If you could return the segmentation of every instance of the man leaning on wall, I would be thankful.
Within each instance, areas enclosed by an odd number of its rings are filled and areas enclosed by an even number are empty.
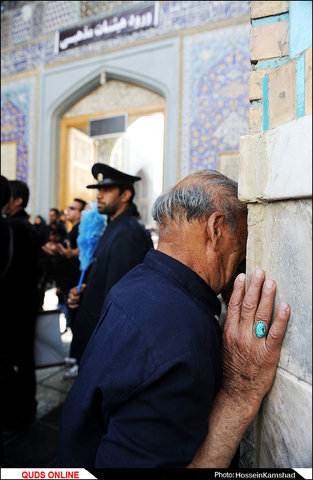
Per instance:
[[[78,376],[67,398],[61,420],[58,456],[58,465],[104,468],[228,467],[231,462],[243,434],[257,412],[264,396],[269,390],[273,381],[289,313],[289,306],[283,302],[277,308],[274,320],[270,327],[276,287],[273,280],[265,278],[265,272],[258,267],[252,276],[245,294],[245,275],[241,273],[235,280],[223,334],[217,321],[221,304],[216,296],[229,288],[246,253],[247,225],[246,206],[237,199],[237,184],[215,171],[205,171],[189,175],[156,201],[153,210],[154,219],[160,224],[160,238],[158,248],[147,253],[143,263],[134,268],[111,289],[105,300],[99,322],[87,346],[81,362]]]

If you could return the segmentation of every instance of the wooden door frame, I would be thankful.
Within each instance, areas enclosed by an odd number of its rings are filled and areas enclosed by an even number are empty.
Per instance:
[[[69,128],[84,128],[88,126],[89,120],[97,118],[127,113],[130,120],[134,121],[136,119],[142,116],[157,113],[161,113],[166,114],[166,103],[164,102],[139,106],[122,108],[106,111],[92,113],[71,117],[62,117],[60,124],[60,161],[59,166],[60,170],[59,199],[60,210],[66,208],[66,204],[67,200],[66,195],[66,179],[69,174],[67,157],[68,159],[69,137]],[[164,185],[164,152],[163,154],[162,183]],[[165,127],[164,129],[164,137],[165,135]]]

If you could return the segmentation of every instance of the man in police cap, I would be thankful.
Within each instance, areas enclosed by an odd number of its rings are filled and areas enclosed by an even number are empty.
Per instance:
[[[70,291],[68,304],[71,309],[79,308],[75,321],[71,351],[71,356],[79,362],[90,337],[99,319],[104,299],[111,287],[136,265],[142,262],[149,249],[154,245],[148,241],[144,230],[133,216],[129,207],[135,195],[134,183],[142,179],[137,176],[133,176],[119,171],[103,163],[95,163],[92,168],[92,173],[98,183],[86,187],[98,189],[97,199],[98,205],[98,212],[108,216],[108,224],[100,240],[94,255],[95,259],[88,274],[87,281],[78,293],[76,286]]]

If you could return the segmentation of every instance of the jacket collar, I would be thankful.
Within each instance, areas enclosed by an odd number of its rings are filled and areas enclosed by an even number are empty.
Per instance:
[[[8,217],[6,218],[9,220],[17,218],[25,218],[27,221],[29,218],[29,214],[23,209],[20,210],[15,213],[15,214]]]
[[[131,216],[131,212],[130,209],[127,209],[124,211],[115,218],[113,219],[115,220],[111,221],[108,218],[108,225],[112,225],[112,224],[116,225],[116,224],[121,222],[124,219]]]
[[[177,260],[159,251],[151,249],[145,257],[144,262],[145,265],[153,269],[160,271],[170,277],[185,290],[190,294],[195,297],[207,306],[209,306],[213,314],[219,316],[221,312],[221,305],[217,296],[211,288],[201,277],[188,267]]]

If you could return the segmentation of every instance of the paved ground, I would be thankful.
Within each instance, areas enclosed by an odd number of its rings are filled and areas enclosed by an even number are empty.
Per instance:
[[[72,384],[72,380],[62,379],[66,367],[54,367],[42,369],[37,371],[37,398],[38,404],[36,421],[22,431],[3,435],[3,467],[51,467],[55,466],[58,429],[61,411],[66,395]]]
[[[64,374],[67,369],[64,365],[39,369],[36,370],[37,386],[37,416],[35,421],[23,430],[18,432],[5,432],[2,436],[2,467],[51,467],[55,466],[58,431],[61,410],[67,394],[73,382],[73,379],[63,378]],[[52,309],[56,308],[54,291],[50,291],[45,301],[45,309]],[[63,344],[65,356],[67,356],[71,337],[70,331],[61,336]],[[64,329],[64,320],[61,316],[61,329]]]

